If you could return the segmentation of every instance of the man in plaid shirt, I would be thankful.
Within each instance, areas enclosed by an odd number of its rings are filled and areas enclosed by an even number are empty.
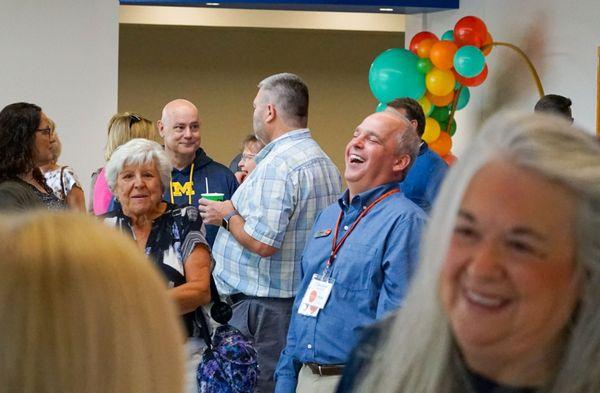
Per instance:
[[[233,304],[233,316],[231,324],[253,339],[258,352],[261,371],[256,392],[270,392],[274,390],[273,374],[279,355],[285,344],[292,306],[300,278],[300,259],[308,236],[317,214],[336,200],[341,192],[341,180],[338,169],[312,138],[307,126],[308,114],[308,88],[297,75],[284,73],[271,76],[261,82],[254,103],[253,125],[255,134],[266,146],[255,158],[257,167],[240,186],[230,201],[216,202],[204,199],[200,200],[200,210],[205,223],[222,225],[214,244],[213,254],[216,264],[213,273],[220,293],[230,297]]]

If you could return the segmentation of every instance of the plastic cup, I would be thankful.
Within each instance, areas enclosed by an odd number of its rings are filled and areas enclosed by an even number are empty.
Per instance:
[[[201,196],[203,198],[214,201],[223,201],[224,199],[224,194],[222,193],[202,193]]]

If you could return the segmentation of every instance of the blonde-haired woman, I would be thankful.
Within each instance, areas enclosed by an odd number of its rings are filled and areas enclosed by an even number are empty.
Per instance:
[[[179,393],[183,391],[184,372],[183,333],[174,303],[167,295],[164,281],[130,240],[91,218],[73,213],[40,213],[10,218],[3,217],[0,223],[1,252],[0,267],[0,331],[0,385],[4,393],[129,393],[134,392],[157,393]]]
[[[57,164],[58,159],[62,151],[62,144],[55,129],[55,122],[48,118],[49,127],[54,135],[54,142],[49,146],[52,153],[52,162],[40,167],[40,169],[44,175],[47,184],[52,190],[54,195],[66,203],[67,207],[76,210],[85,211],[85,198],[83,190],[78,178],[71,167]]]
[[[517,392],[576,393],[600,392],[600,252],[600,147],[593,138],[558,117],[528,114],[499,116],[491,119],[468,151],[450,170],[435,204],[421,251],[420,265],[404,305],[394,320],[370,333],[380,337],[374,347],[369,368],[350,361],[338,391],[393,393],[463,393]],[[364,346],[358,348],[355,356],[365,358]]]
[[[142,138],[162,143],[162,140],[155,127],[151,121],[133,113],[127,112],[114,115],[110,120],[108,124],[108,139],[105,147],[104,154],[105,161],[108,161],[116,148],[135,138]],[[92,176],[92,188],[91,209],[95,215],[100,215],[108,212],[114,198],[106,182],[105,173],[104,168],[99,168]]]

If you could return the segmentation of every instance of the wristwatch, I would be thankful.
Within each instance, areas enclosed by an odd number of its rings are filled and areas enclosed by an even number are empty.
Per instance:
[[[225,216],[223,217],[221,225],[224,228],[228,231],[229,231],[229,223],[230,219],[234,216],[239,215],[239,212],[235,209],[229,213]]]

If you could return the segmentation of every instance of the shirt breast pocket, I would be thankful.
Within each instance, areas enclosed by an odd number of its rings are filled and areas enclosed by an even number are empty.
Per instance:
[[[355,291],[358,290],[364,290],[369,289],[372,272],[376,264],[377,248],[366,244],[348,243],[343,245],[334,263],[333,270],[333,277],[335,280],[335,284],[346,289]]]

